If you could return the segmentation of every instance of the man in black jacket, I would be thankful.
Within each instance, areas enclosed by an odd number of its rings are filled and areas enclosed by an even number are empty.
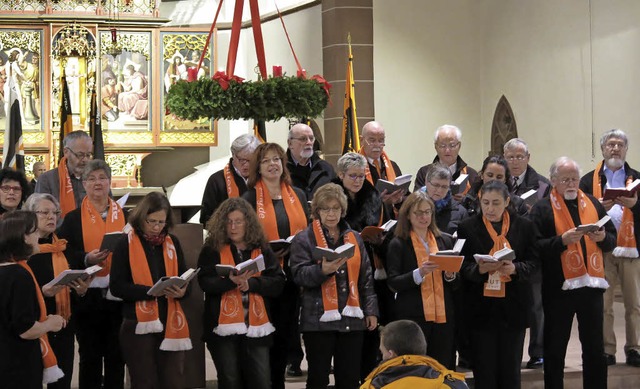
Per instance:
[[[316,190],[323,185],[332,181],[336,176],[333,167],[327,162],[318,157],[313,149],[315,138],[311,127],[303,123],[298,123],[293,126],[289,132],[288,139],[287,160],[287,168],[290,174],[293,186],[302,189],[305,193],[307,201],[311,201]]]
[[[626,162],[626,155],[628,148],[628,138],[622,130],[614,129],[603,133],[600,142],[603,159],[594,171],[588,173],[580,180],[580,188],[585,192],[593,195],[599,199],[618,230],[617,246],[612,253],[604,254],[605,276],[611,287],[604,293],[604,349],[607,364],[612,365],[616,363],[616,339],[613,327],[614,322],[613,303],[615,286],[619,281],[621,286],[625,311],[626,342],[624,348],[627,365],[640,367],[640,290],[637,283],[640,278],[640,261],[638,253],[640,246],[640,205],[637,192],[631,197],[620,196],[613,199],[602,200],[602,196],[607,188],[622,188],[640,177],[640,173],[629,166]],[[638,222],[638,227],[633,227]]]
[[[574,316],[577,317],[580,340],[582,344],[583,380],[585,388],[607,388],[607,367],[604,356],[603,333],[603,293],[608,287],[604,274],[603,253],[611,251],[615,247],[616,231],[612,222],[607,222],[603,228],[591,232],[579,231],[576,226],[594,223],[606,215],[605,209],[596,198],[578,189],[580,177],[579,165],[568,157],[561,157],[551,166],[550,175],[553,188],[548,197],[536,202],[530,213],[530,217],[535,223],[541,235],[538,244],[542,261],[542,295],[545,319],[544,328],[544,380],[546,389],[563,388],[564,362]]]
[[[530,156],[527,144],[521,139],[514,138],[505,143],[503,149],[503,153],[508,165],[512,181],[511,186],[511,193],[519,196],[531,190],[537,190],[535,195],[538,200],[548,196],[551,189],[551,184],[549,180],[535,171],[529,164]],[[531,307],[532,320],[530,324],[530,333],[528,351],[530,359],[525,366],[530,369],[538,369],[543,367],[543,328],[544,318],[541,293],[541,273],[539,269],[530,278],[533,296],[533,303]]]

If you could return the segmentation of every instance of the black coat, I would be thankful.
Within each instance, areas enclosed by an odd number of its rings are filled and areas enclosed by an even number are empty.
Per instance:
[[[458,231],[458,239],[467,239],[461,253],[465,256],[461,271],[465,282],[465,309],[468,319],[473,326],[486,329],[504,327],[515,329],[522,329],[528,327],[528,320],[530,308],[532,303],[531,286],[528,279],[539,265],[539,258],[536,243],[538,239],[538,233],[535,224],[526,218],[510,213],[510,227],[506,237],[511,247],[515,252],[516,258],[513,262],[517,272],[511,276],[511,281],[506,283],[505,298],[483,297],[484,284],[488,279],[488,274],[480,274],[478,266],[473,256],[475,254],[488,254],[492,248],[494,244],[483,222],[481,215],[475,215],[461,222]]]
[[[365,319],[343,316],[340,321],[323,322],[319,320],[324,312],[323,308],[321,285],[330,277],[322,273],[321,264],[313,258],[312,253],[316,243],[312,225],[294,237],[291,246],[290,261],[294,282],[303,288],[301,305],[300,332],[325,331],[365,331]],[[369,259],[362,240],[356,232],[356,239],[360,249],[361,263],[358,281],[358,289],[360,301],[360,306],[365,316],[379,316],[378,302],[374,289],[373,276]],[[345,307],[348,295],[348,276],[345,263],[335,274],[338,294],[338,303],[340,312]],[[329,243],[329,248],[334,249],[344,243],[344,234],[350,230],[345,222],[341,222],[341,233],[335,244]],[[332,242],[328,237],[326,242]]]
[[[472,186],[476,181],[478,177],[478,172],[466,164],[459,155],[456,162],[456,171],[452,176],[452,181],[456,180],[459,176],[461,174],[461,170],[466,167],[468,176],[468,181]],[[437,154],[432,163],[421,167],[416,174],[415,178],[414,187],[414,192],[426,185],[426,175],[431,166],[440,162]]]
[[[450,198],[449,202],[440,209],[436,208],[436,216],[435,214],[436,224],[440,230],[449,234],[454,234],[457,230],[460,222],[469,216],[467,210],[458,202],[451,198]]]
[[[213,213],[222,202],[228,198],[224,173],[224,168],[210,176],[205,187],[202,200],[202,205],[200,217],[200,223],[205,225]],[[230,159],[229,163],[234,180],[238,188],[240,197],[247,190],[247,186],[244,180],[236,171],[232,164],[232,159]]]
[[[413,271],[418,268],[416,255],[411,238],[406,239],[394,237],[389,245],[387,255],[387,270],[388,278],[387,283],[392,290],[396,292],[394,308],[396,319],[407,319],[419,322],[425,322],[421,290],[421,286],[415,283],[413,277]],[[454,315],[453,296],[452,292],[459,281],[459,277],[452,282],[445,281],[443,272],[445,307],[447,322],[453,322]],[[439,250],[452,249],[454,242],[453,236],[444,233],[435,239]]]
[[[536,203],[533,207],[530,213],[529,218],[534,221],[541,236],[538,245],[540,253],[542,273],[542,298],[572,291],[562,291],[562,286],[565,280],[560,259],[561,255],[567,248],[562,242],[562,237],[556,233],[553,211],[550,198],[544,198]],[[610,252],[616,247],[616,230],[613,222],[609,221],[605,225],[606,236],[604,240],[597,243],[603,252]],[[582,224],[579,218],[576,199],[573,201],[565,201],[568,207],[569,211],[576,226]],[[596,208],[599,218],[605,217],[606,212],[600,202],[592,196],[587,194],[588,197],[592,202]],[[586,250],[583,237],[581,244],[583,252],[583,257]]]
[[[359,232],[367,226],[377,226],[381,219],[381,213],[383,212],[382,201],[379,193],[372,184],[365,180],[361,189],[356,193],[354,198],[351,198],[347,190],[343,185],[341,180],[337,178],[332,182],[341,186],[347,196],[347,211],[344,219],[348,224],[351,229]],[[389,219],[384,215],[382,221],[384,222]]]
[[[529,190],[534,189],[537,191],[536,195],[538,199],[541,199],[548,196],[551,189],[552,188],[551,183],[547,178],[541,175],[535,170],[530,166],[528,164],[523,182],[518,185],[517,188],[514,188],[513,193],[519,196],[529,191]]]
[[[332,181],[336,176],[334,169],[329,163],[320,158],[314,153],[310,159],[311,163],[311,167],[297,165],[293,160],[289,149],[287,149],[287,167],[294,187],[300,188],[305,193],[306,201],[311,201],[316,190],[323,185]]]

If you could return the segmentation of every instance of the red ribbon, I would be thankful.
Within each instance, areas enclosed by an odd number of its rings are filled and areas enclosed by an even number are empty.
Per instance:
[[[217,71],[212,78],[214,80],[218,82],[222,89],[226,91],[228,89],[230,81],[234,81],[237,83],[241,83],[245,80],[242,78],[234,75],[232,76],[228,76],[225,72],[221,71]]]
[[[326,93],[329,99],[329,103],[331,101],[330,92],[330,90],[332,86],[329,82],[320,75],[317,74],[313,76],[312,75],[311,79],[316,81],[322,86]]]

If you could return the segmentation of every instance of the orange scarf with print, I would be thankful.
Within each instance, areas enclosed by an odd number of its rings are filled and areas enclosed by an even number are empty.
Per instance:
[[[63,371],[57,366],[57,359],[49,343],[47,333],[44,333],[39,339],[41,351],[41,355],[43,364],[43,384],[47,384],[55,382],[64,376]],[[47,311],[43,295],[31,268],[28,265],[26,260],[23,260],[16,263],[28,271],[32,278],[36,292],[40,313],[38,321],[42,323],[47,320]]]
[[[465,190],[460,194],[465,195],[469,192],[470,188],[471,190],[471,185],[470,181],[472,181],[468,179],[466,183],[466,185]],[[467,174],[467,165],[460,170],[460,174]]]
[[[59,162],[58,168],[59,184],[59,199],[61,210],[61,217],[64,218],[68,212],[76,209],[76,204],[70,175],[68,170],[66,157],[62,157]]]
[[[167,297],[167,319],[165,337],[160,346],[160,350],[169,351],[182,351],[192,349],[188,323],[180,303],[177,299]],[[140,238],[133,230],[128,233],[129,247],[129,261],[134,284],[151,287],[154,285],[145,252]],[[145,334],[162,332],[163,326],[159,318],[159,311],[156,297],[151,300],[140,300],[135,302],[135,310],[137,322],[135,334]],[[162,244],[165,272],[167,277],[179,276],[178,271],[178,257],[172,238],[168,234]]]
[[[103,238],[106,233],[122,231],[125,225],[125,216],[120,206],[111,198],[108,199],[109,205],[106,220],[103,221],[101,215],[85,195],[81,205],[81,220],[84,248],[85,252],[89,252],[95,249],[99,249]],[[108,277],[110,271],[112,254],[110,253],[106,259],[101,263],[102,269],[96,273],[96,277],[92,282],[90,287],[108,288]]]
[[[494,244],[488,255],[492,255],[496,252],[506,247],[511,248],[510,244],[506,238],[506,234],[508,233],[510,226],[510,216],[506,209],[503,213],[502,228],[499,236],[490,222],[485,216],[481,216],[486,229],[492,239]],[[495,290],[490,287],[490,282],[485,283],[484,291],[483,295],[486,297],[493,297],[504,298],[506,295],[506,287],[505,283],[511,281],[511,277],[500,275],[500,290]],[[495,277],[497,272],[497,271],[489,275]]]
[[[617,235],[617,245],[612,254],[617,257],[634,258],[638,258],[639,256],[634,230],[634,219],[632,211],[625,207],[623,207],[622,220]],[[593,174],[593,180],[592,184],[593,188],[593,196],[600,200],[603,196],[602,189],[602,185],[600,173],[603,169],[604,163],[602,160],[597,166]],[[628,185],[633,181],[633,176],[628,176],[625,184]]]
[[[324,312],[320,319],[321,322],[325,322],[341,320],[341,314],[345,316],[360,318],[364,318],[363,312],[360,306],[359,295],[358,282],[361,265],[361,256],[359,245],[353,231],[348,231],[344,236],[344,243],[351,243],[355,245],[354,255],[346,261],[349,293],[346,304],[341,313],[339,313],[338,294],[337,284],[335,274],[323,282],[321,286]],[[320,221],[316,219],[312,223],[315,240],[318,247],[328,248],[328,244],[322,229]]]
[[[286,239],[288,236],[280,237],[278,233],[277,220],[272,200],[268,190],[265,184],[261,179],[255,184],[256,196],[256,209],[259,219],[265,230],[268,240]],[[307,219],[302,205],[293,188],[285,183],[281,181],[281,193],[283,204],[289,220],[289,236],[293,235],[307,227]]]
[[[263,298],[260,294],[249,292],[248,325],[245,322],[244,309],[242,299],[242,293],[237,287],[223,293],[220,304],[220,311],[218,321],[218,325],[214,328],[213,332],[220,336],[239,335],[246,334],[247,337],[254,338],[264,337],[274,332],[275,328],[270,321]],[[220,263],[224,265],[236,266],[230,245],[225,245],[220,251]],[[251,257],[254,258],[261,254],[261,250],[257,248],[252,250]],[[262,274],[259,272],[252,275],[252,277],[258,277]]]
[[[446,317],[442,271],[437,269],[426,275],[420,285],[424,316],[426,321],[438,323],[446,323]],[[425,262],[429,261],[429,255],[437,252],[438,248],[436,238],[431,230],[428,231],[426,244],[430,250],[428,254],[424,240],[416,233],[412,230],[410,234],[413,248],[416,255],[417,269]]]
[[[382,152],[380,158],[384,166],[384,171],[386,174],[386,180],[390,182],[394,182],[396,178],[396,174],[390,159],[384,150]],[[370,182],[373,186],[374,184],[370,169],[368,162],[365,168],[365,174],[366,180]],[[377,160],[374,160],[374,166],[376,167],[379,179],[383,177],[382,172],[382,168]],[[364,148],[361,148],[359,153],[365,156],[364,152]]]
[[[582,287],[589,287],[606,289],[609,285],[604,277],[603,255],[601,250],[596,243],[587,237],[583,237],[586,249],[586,267],[580,241],[569,245],[561,255],[562,270],[565,280],[562,287],[563,290],[570,290]],[[571,229],[576,228],[571,216],[563,199],[554,187],[550,193],[550,199],[553,211],[556,231],[558,236]],[[582,224],[596,223],[599,219],[597,211],[590,199],[580,190],[578,190],[578,208],[580,220]]]
[[[223,171],[225,180],[225,184],[228,198],[234,198],[240,196],[239,189],[237,185],[232,171],[233,168],[230,161],[224,168]]]
[[[58,238],[55,234],[52,234],[52,244],[39,244],[39,252],[44,254],[47,253],[51,253],[51,258],[53,269],[53,275],[55,279],[61,272],[69,269],[68,262],[64,253],[67,244],[67,240]],[[70,292],[68,287],[64,287],[55,295],[56,309],[56,313],[68,321],[71,315],[70,304]]]

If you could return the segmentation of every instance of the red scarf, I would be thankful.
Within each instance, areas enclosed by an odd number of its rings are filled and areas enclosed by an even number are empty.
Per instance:
[[[167,319],[165,337],[160,346],[160,350],[169,351],[182,351],[192,349],[187,319],[181,307],[179,300],[167,297]],[[140,239],[135,232],[130,231],[128,235],[129,243],[129,258],[131,271],[134,285],[154,286],[145,252]],[[152,300],[142,300],[136,301],[135,308],[137,323],[135,333],[140,334],[157,333],[162,332],[163,326],[159,319],[157,297]],[[178,257],[171,237],[167,235],[162,244],[165,272],[167,277],[178,276]]]
[[[57,359],[53,351],[49,342],[47,333],[44,333],[39,339],[41,351],[41,355],[43,364],[43,384],[47,384],[55,382],[64,376],[63,371],[57,366]],[[16,263],[28,271],[32,278],[36,292],[40,313],[39,322],[43,322],[47,320],[47,312],[46,307],[42,293],[31,268],[28,265],[26,260],[23,260]]]
[[[604,277],[603,255],[601,250],[596,243],[587,237],[582,237],[585,243],[587,258],[586,267],[580,241],[569,245],[561,255],[563,273],[565,280],[562,287],[563,290],[570,290],[585,287],[600,288],[605,289],[610,286]],[[550,198],[554,216],[556,234],[561,235],[569,229],[576,228],[563,198],[560,197],[555,187],[550,193]],[[577,202],[581,224],[595,223],[599,220],[597,211],[591,200],[579,189]]]
[[[437,269],[426,275],[420,285],[423,309],[425,320],[437,323],[446,323],[446,316],[444,294],[444,289],[442,277],[442,271]],[[428,230],[427,236],[429,252],[428,254],[423,240],[412,230],[410,234],[413,247],[416,255],[417,269],[425,262],[429,261],[429,255],[437,252],[438,248],[436,239],[432,231]]]
[[[264,337],[274,332],[275,328],[270,321],[267,312],[263,297],[259,294],[249,292],[248,323],[248,327],[245,321],[244,307],[242,301],[242,293],[237,287],[222,294],[220,305],[220,311],[218,320],[218,324],[212,331],[220,336],[239,335],[246,334],[247,337],[254,338]],[[236,266],[229,244],[225,245],[220,252],[220,263],[224,265]],[[252,250],[251,257],[254,258],[261,254],[260,248]],[[259,272],[252,275],[252,277],[259,277],[261,273]]]
[[[67,244],[67,240],[58,238],[55,234],[51,235],[53,239],[51,244],[39,244],[39,252],[44,254],[47,253],[51,253],[51,260],[53,268],[53,274],[54,278],[64,271],[69,269],[68,262],[64,253]],[[71,315],[70,304],[70,292],[68,287],[65,287],[55,295],[56,309],[56,313],[68,321]]]
[[[342,311],[342,315],[350,317],[364,318],[363,312],[360,306],[359,297],[358,282],[361,263],[360,249],[353,231],[350,231],[344,235],[344,243],[351,243],[355,245],[354,255],[346,261],[347,269],[349,292],[346,305]],[[323,282],[321,287],[323,300],[323,306],[324,312],[320,319],[321,322],[325,322],[341,320],[341,315],[339,312],[337,284],[335,274]],[[316,219],[312,223],[315,240],[318,247],[328,248],[327,240],[323,233],[320,221]]]

